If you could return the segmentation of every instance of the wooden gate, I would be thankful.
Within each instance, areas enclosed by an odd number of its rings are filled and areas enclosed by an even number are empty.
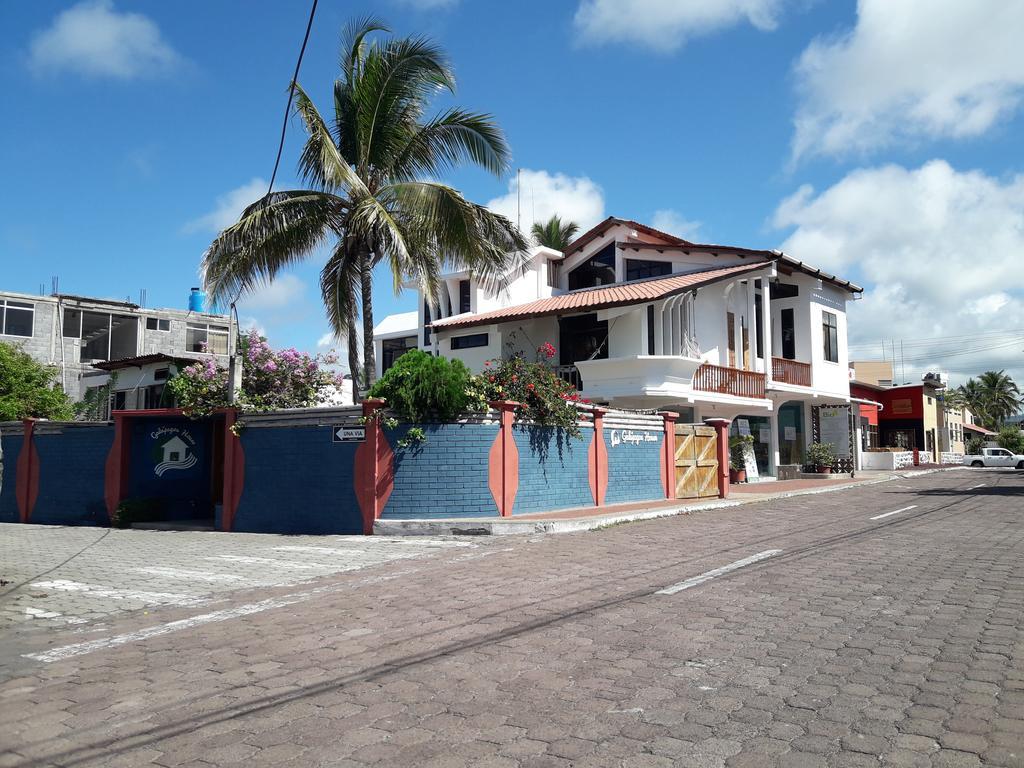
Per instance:
[[[675,497],[680,499],[714,497],[719,495],[718,476],[719,462],[716,430],[712,427],[697,425],[676,424],[675,429]]]

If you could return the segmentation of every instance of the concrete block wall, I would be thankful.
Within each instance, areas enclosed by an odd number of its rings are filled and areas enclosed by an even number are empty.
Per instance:
[[[391,519],[498,516],[498,509],[489,487],[489,452],[498,434],[498,424],[468,423],[426,424],[422,426],[427,440],[404,448],[397,447],[398,441],[407,436],[409,426],[385,432],[394,453],[394,475],[393,486],[381,517]]]
[[[106,525],[109,521],[105,499],[105,465],[113,443],[114,427],[106,424],[97,426],[59,425],[40,422],[36,426],[33,438],[39,461],[39,477],[38,494],[28,522],[36,524],[86,525]]]
[[[594,500],[589,481],[588,448],[593,436],[593,429],[591,425],[581,426],[581,438],[570,438],[563,430],[532,425],[517,425],[512,429],[519,459],[518,487],[511,514],[523,514],[594,505]]]
[[[244,481],[238,506],[235,511],[231,531],[301,534],[358,534],[363,532],[363,522],[355,494],[354,460],[357,443],[332,443],[332,427],[315,425],[264,427],[250,425],[243,429],[240,439],[244,460]]]

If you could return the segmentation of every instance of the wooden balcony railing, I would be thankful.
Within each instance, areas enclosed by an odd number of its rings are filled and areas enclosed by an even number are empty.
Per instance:
[[[695,390],[720,393],[743,397],[765,399],[765,375],[760,373],[704,363],[695,372],[692,385]]]
[[[782,358],[772,357],[772,373],[774,381],[808,387],[812,385],[811,364]]]

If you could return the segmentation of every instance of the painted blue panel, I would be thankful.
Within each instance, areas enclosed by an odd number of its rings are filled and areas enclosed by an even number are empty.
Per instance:
[[[660,499],[664,499],[664,488],[661,477],[661,464],[664,460],[663,448],[664,432],[655,430],[635,430],[607,429],[603,432],[608,454],[608,485],[606,495],[606,503],[610,504]]]
[[[171,520],[212,518],[212,434],[213,422],[176,418],[160,417],[156,418],[138,418],[130,420],[128,498],[158,498],[164,500],[164,518]]]
[[[234,531],[298,534],[362,534],[362,519],[354,489],[354,462],[357,443],[333,443],[331,427],[304,426],[289,428],[247,428],[242,431],[241,441],[245,462],[243,491],[233,524]]]
[[[395,477],[394,488],[382,513],[382,518],[396,519],[498,516],[497,507],[489,489],[489,452],[498,432],[498,425],[466,424],[427,424],[422,426],[427,440],[402,449],[396,443],[407,435],[408,427],[403,426],[386,434],[395,454]]]
[[[3,455],[3,467],[2,486],[0,486],[0,522],[19,522],[19,514],[16,499],[16,465],[24,440],[22,434],[0,436],[0,445]]]
[[[105,471],[106,461],[113,442],[114,430],[112,426],[96,427],[65,427],[62,434],[35,434],[34,440],[39,459],[39,493],[29,521],[35,524],[104,525],[109,523],[105,500]]]
[[[561,429],[530,426],[515,426],[512,433],[519,453],[519,481],[518,490],[513,506],[513,514],[523,514],[594,505],[589,483],[588,450],[593,431],[584,428],[582,438],[570,438]]]

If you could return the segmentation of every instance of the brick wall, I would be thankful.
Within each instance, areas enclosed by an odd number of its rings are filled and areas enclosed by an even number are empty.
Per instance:
[[[517,425],[512,429],[519,456],[519,468],[518,489],[512,509],[512,514],[522,514],[567,508],[591,506],[594,502],[589,483],[588,449],[593,433],[590,426],[582,426],[582,438],[568,438],[562,429]]]
[[[241,443],[244,454],[244,486],[232,527],[233,531],[318,534],[362,534],[362,519],[355,495],[353,469],[356,443],[332,443],[332,428],[325,426],[264,427],[249,426],[242,431]]]
[[[406,436],[409,428],[404,426],[386,434],[394,452],[394,486],[381,517],[389,519],[498,516],[497,507],[489,489],[489,452],[499,431],[496,424],[465,423],[461,424],[428,424],[423,426],[427,440],[404,449],[397,446],[398,441]]]
[[[0,448],[2,448],[3,473],[0,488],[0,522],[19,522],[19,516],[16,497],[16,466],[23,442],[22,428],[19,423],[16,427],[9,428],[5,426],[0,429]]]
[[[107,458],[113,442],[114,428],[110,426],[57,425],[40,422],[36,427],[34,441],[39,459],[39,487],[38,496],[30,517],[31,524],[105,525],[109,522],[105,499],[104,472]]]
[[[665,491],[661,474],[661,464],[664,460],[663,448],[664,432],[659,433],[652,430],[638,430],[604,429],[604,438],[608,451],[608,483],[605,503],[612,504],[665,498]],[[640,436],[640,442],[635,442],[636,436]]]

